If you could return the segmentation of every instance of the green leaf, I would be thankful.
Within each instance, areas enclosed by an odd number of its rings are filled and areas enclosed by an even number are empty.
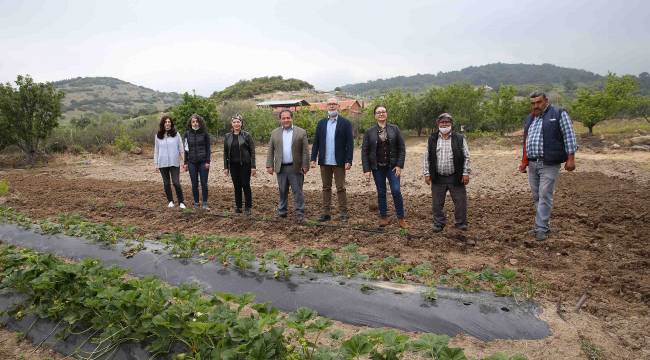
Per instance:
[[[359,357],[370,353],[373,349],[373,345],[369,341],[367,337],[362,335],[355,335],[343,343],[341,348],[345,355],[347,359],[351,359]]]
[[[442,349],[439,356],[439,360],[467,360],[467,358],[464,354],[464,353],[463,349],[459,348],[447,348],[449,347]]]

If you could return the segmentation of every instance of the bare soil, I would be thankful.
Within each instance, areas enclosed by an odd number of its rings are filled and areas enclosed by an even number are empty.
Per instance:
[[[44,348],[38,348],[28,341],[19,339],[18,334],[2,328],[0,328],[0,359],[7,360],[59,360],[64,359],[64,356],[50,349]]]
[[[453,266],[479,270],[484,267],[510,267],[531,272],[540,290],[538,298],[544,309],[542,316],[552,326],[553,336],[539,341],[502,341],[484,342],[465,336],[457,336],[452,343],[467,348],[468,355],[486,355],[495,351],[522,352],[532,359],[584,359],[578,340],[582,336],[603,348],[610,359],[650,359],[650,244],[650,154],[641,152],[579,153],[577,159],[578,170],[571,173],[562,171],[557,187],[552,222],[553,234],[547,242],[536,242],[526,232],[532,228],[534,212],[525,174],[517,174],[518,150],[508,146],[497,148],[488,146],[472,149],[472,179],[469,186],[469,231],[461,232],[450,229],[438,234],[431,232],[431,209],[429,188],[421,180],[421,156],[426,144],[423,139],[409,139],[407,160],[402,181],[410,237],[401,236],[395,224],[381,232],[377,226],[374,186],[366,184],[358,162],[346,177],[351,219],[346,225],[335,221],[326,226],[298,225],[291,219],[274,220],[277,192],[274,177],[263,172],[264,148],[257,154],[260,171],[253,181],[254,215],[252,219],[232,215],[233,197],[230,180],[221,173],[220,154],[215,155],[210,181],[210,212],[184,212],[166,207],[160,176],[148,156],[99,157],[94,155],[59,157],[43,168],[0,171],[0,177],[10,182],[10,193],[1,201],[35,218],[45,218],[73,212],[96,221],[137,226],[141,234],[154,238],[166,232],[201,233],[251,236],[258,255],[276,247],[290,253],[303,246],[338,248],[354,241],[361,246],[361,251],[377,259],[393,254],[412,264],[430,260],[438,274]],[[321,199],[319,169],[311,169],[305,180],[306,216],[310,219],[318,218]],[[181,180],[186,199],[191,199],[189,179],[184,173]],[[585,292],[588,298],[580,313],[573,312],[576,302]],[[557,307],[562,308],[564,320],[557,314]],[[447,207],[450,220],[453,206]]]

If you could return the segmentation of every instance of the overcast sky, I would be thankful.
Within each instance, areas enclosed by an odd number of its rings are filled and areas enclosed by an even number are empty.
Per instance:
[[[241,79],[270,75],[299,78],[315,85],[317,89],[328,90],[340,85],[402,75],[458,70],[468,66],[498,62],[513,63],[549,63],[601,73],[636,74],[650,70],[650,0],[503,1],[415,0],[309,1],[240,0],[228,1],[121,1],[60,1],[0,0],[0,82],[14,81],[17,74],[30,74],[38,81],[53,81],[80,76],[110,76],[158,90],[179,92],[195,90],[198,94],[208,95]]]

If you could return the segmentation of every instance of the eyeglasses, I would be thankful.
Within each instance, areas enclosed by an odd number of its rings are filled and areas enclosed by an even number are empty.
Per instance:
[[[376,115],[385,114],[387,114],[387,111],[379,111],[375,112]]]

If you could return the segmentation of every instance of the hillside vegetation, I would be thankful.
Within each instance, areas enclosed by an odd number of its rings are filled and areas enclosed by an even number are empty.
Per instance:
[[[107,77],[79,77],[72,79],[53,82],[55,88],[64,92],[63,109],[64,118],[70,118],[107,112],[123,115],[134,116],[162,111],[178,104],[182,101],[181,94],[160,92],[142,86],[138,86],[115,78]]]
[[[285,79],[281,76],[272,76],[270,77],[264,77],[254,78],[250,80],[241,80],[221,91],[216,91],[210,96],[214,99],[219,101],[230,100],[242,100],[251,99],[258,95],[280,91],[296,91],[308,89],[314,89],[314,86],[307,82],[295,78]]]
[[[604,81],[605,77],[588,71],[562,67],[550,64],[535,65],[529,64],[514,64],[496,63],[485,65],[468,67],[458,71],[442,72],[435,74],[419,74],[412,76],[401,76],[385,79],[379,79],[366,82],[341,86],[340,90],[350,94],[366,96],[377,96],[390,90],[399,89],[409,92],[423,92],[434,86],[444,86],[455,83],[465,83],[473,85],[486,85],[497,89],[501,84],[518,85],[536,85],[543,88],[551,88],[555,85],[573,87],[580,85],[584,86],[591,85]],[[646,72],[638,76],[641,79]],[[650,84],[646,90],[650,92]]]

